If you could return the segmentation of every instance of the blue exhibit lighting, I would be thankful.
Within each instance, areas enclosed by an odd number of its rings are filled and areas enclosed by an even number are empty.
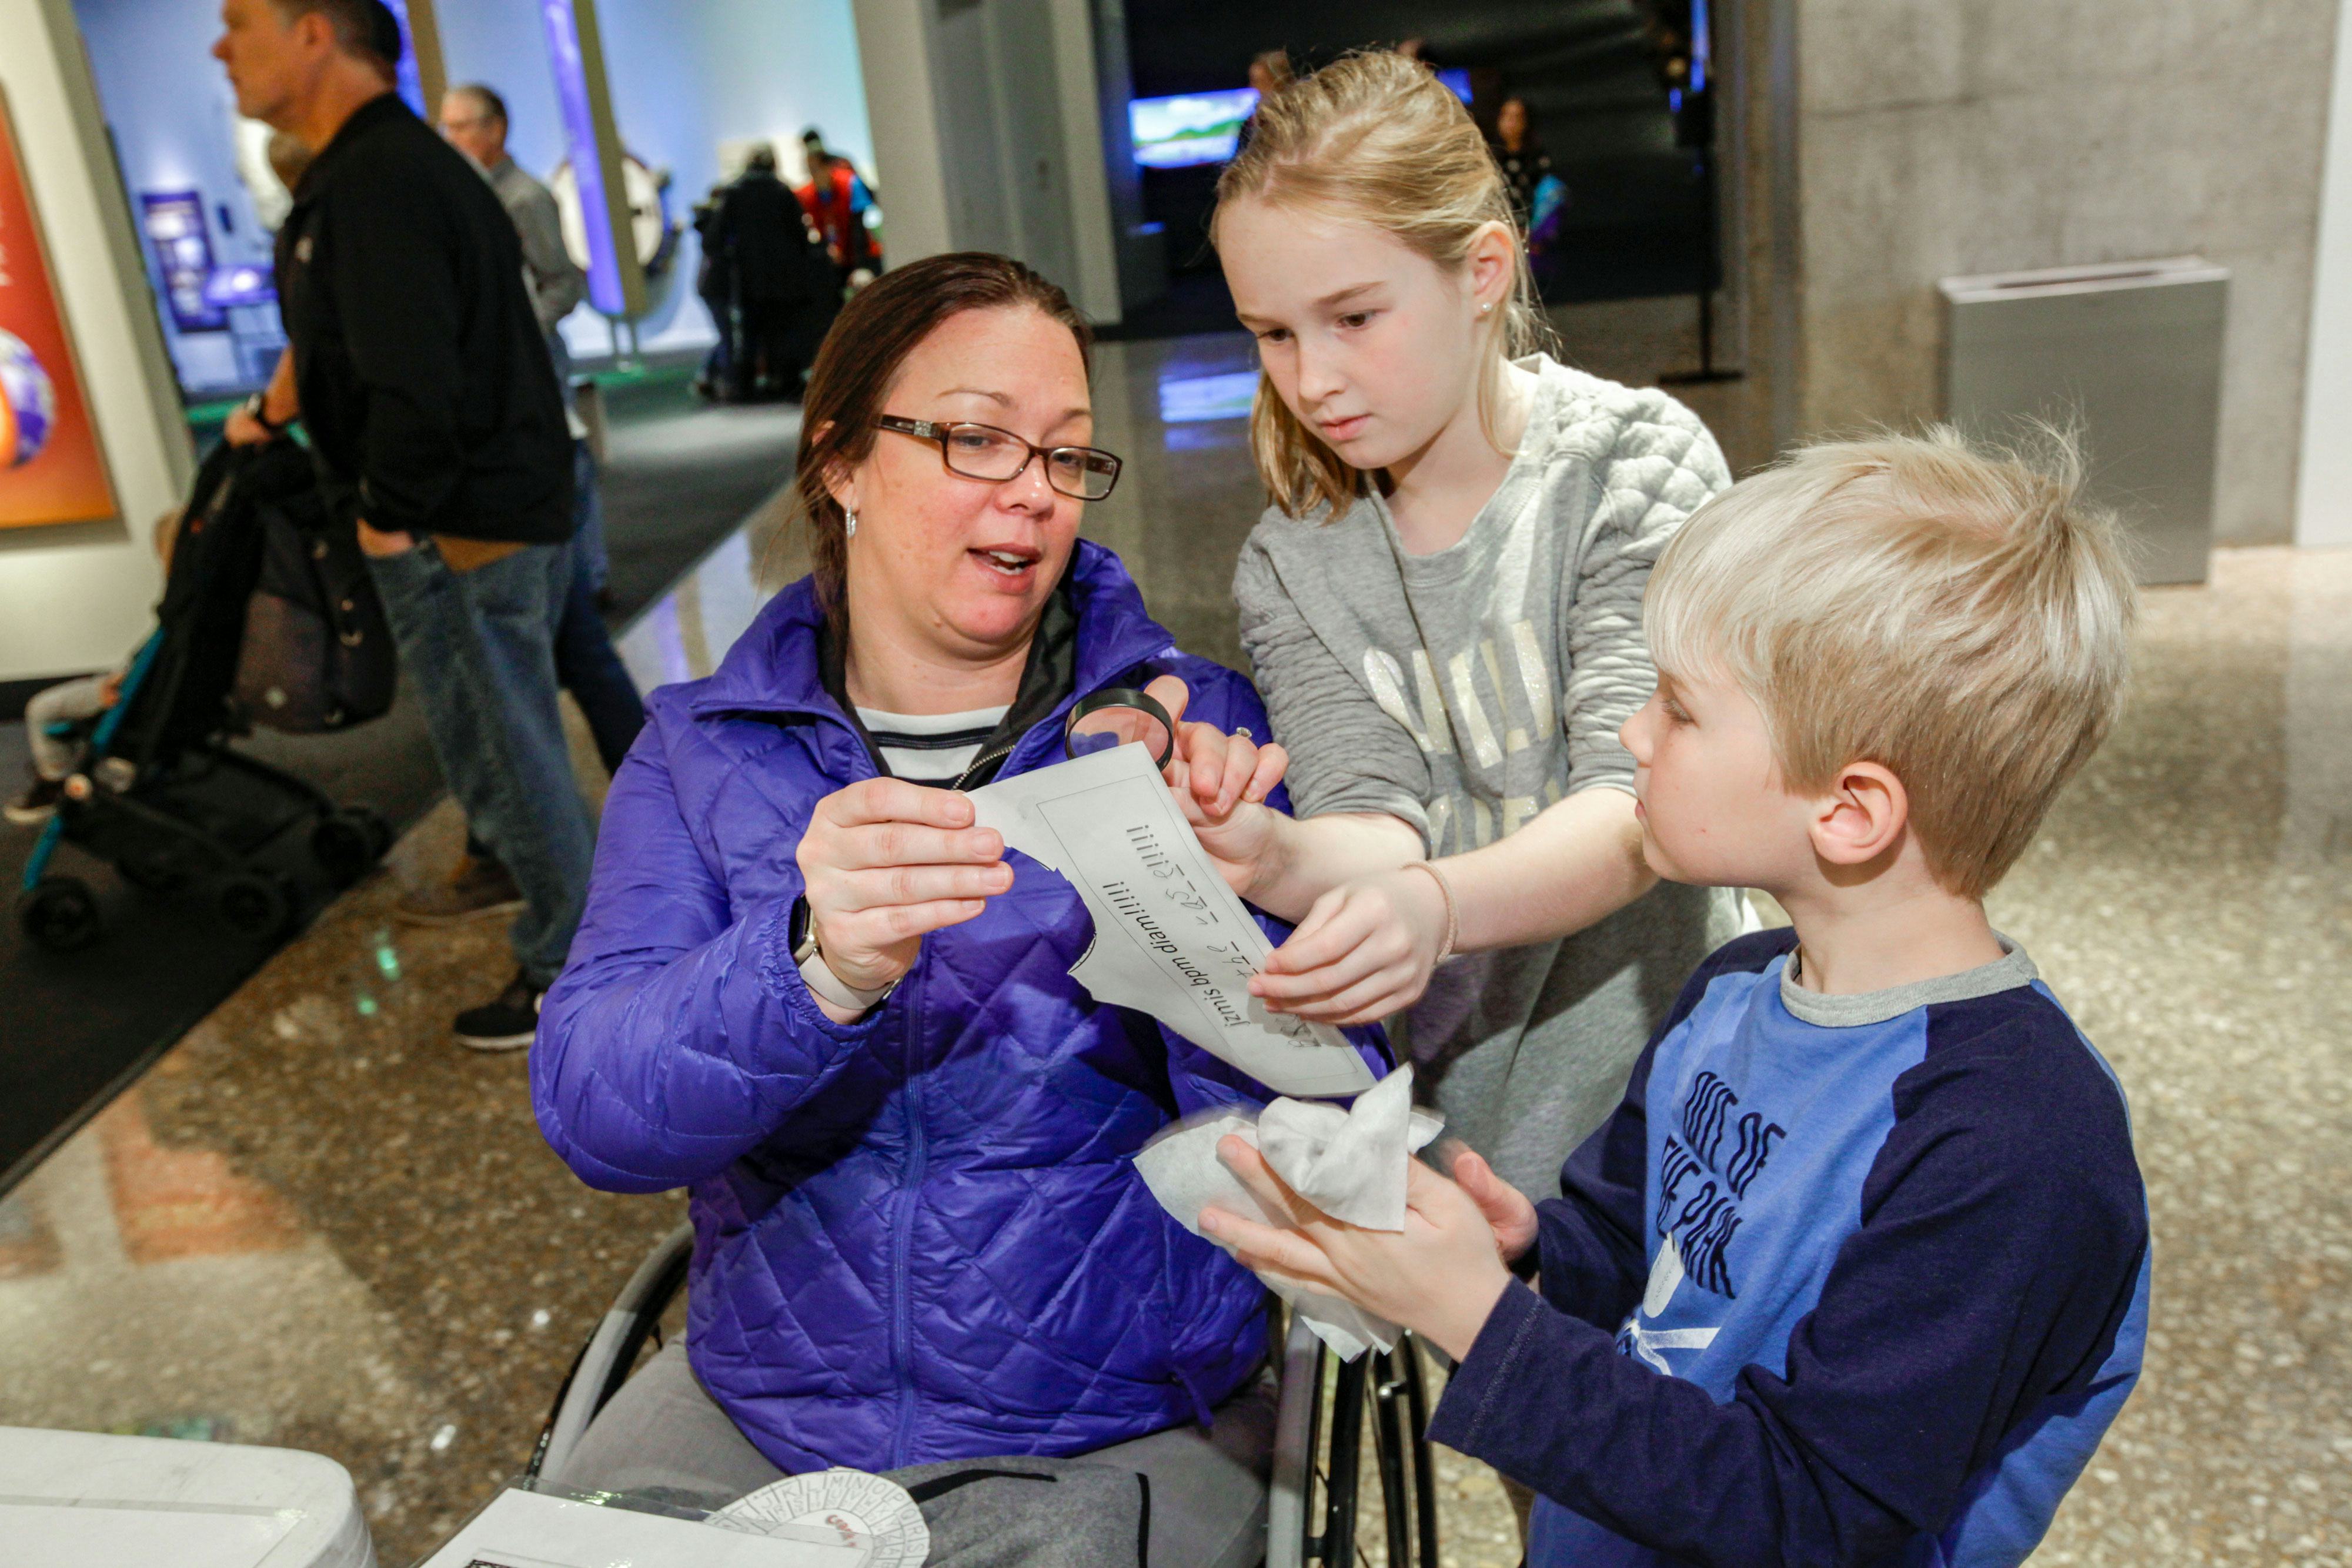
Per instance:
[[[1198,93],[1170,95],[1132,99],[1128,107],[1136,162],[1141,167],[1165,169],[1225,162],[1235,155],[1242,128],[1256,107],[1256,89],[1244,87]],[[1438,80],[1466,104],[1472,100],[1472,88],[1467,69],[1454,68],[1436,71]]]

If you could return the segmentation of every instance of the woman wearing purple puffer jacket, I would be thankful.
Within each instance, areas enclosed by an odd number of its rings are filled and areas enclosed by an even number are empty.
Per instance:
[[[1059,288],[1001,256],[942,256],[887,274],[845,308],[814,369],[797,468],[816,571],[771,601],[712,677],[655,693],[646,730],[613,782],[584,923],[545,1008],[530,1065],[536,1112],[550,1143],[586,1182],[610,1191],[689,1188],[697,1233],[686,1335],[623,1388],[558,1479],[572,1486],[738,1496],[786,1474],[841,1465],[876,1472],[988,1456],[1085,1456],[1148,1478],[1150,1558],[1160,1564],[1255,1561],[1271,1409],[1262,1386],[1264,1291],[1244,1270],[1164,1216],[1129,1157],[1173,1117],[1268,1092],[1138,1013],[1095,1002],[1067,973],[1094,935],[1076,891],[978,826],[962,789],[1057,761],[1069,705],[1097,689],[1146,685],[1205,724],[1186,737],[1227,747],[1208,812],[1279,775],[1279,754],[1215,738],[1267,729],[1256,695],[1239,674],[1177,650],[1111,552],[1076,538],[1083,502],[1107,494],[1118,461],[1090,447],[1087,326]]]

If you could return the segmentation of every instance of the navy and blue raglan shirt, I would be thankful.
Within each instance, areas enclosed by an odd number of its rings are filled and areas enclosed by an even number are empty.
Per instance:
[[[1537,1490],[1528,1562],[1537,1568],[1668,1563],[2013,1565],[2029,1554],[2139,1375],[2150,1279],[2147,1206],[2120,1086],[2013,942],[1983,967],[1888,991],[1832,997],[1797,985],[1793,932],[1783,929],[1738,938],[1703,964],[1633,1071],[1624,1103],[1566,1164],[1560,1198],[1539,1204],[1539,1291],[1507,1289],[1442,1400],[1429,1434]]]

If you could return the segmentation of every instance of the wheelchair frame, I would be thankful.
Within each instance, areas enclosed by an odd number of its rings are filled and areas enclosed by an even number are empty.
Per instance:
[[[1426,1436],[1427,1403],[1422,1359],[1409,1333],[1390,1353],[1374,1352],[1339,1365],[1324,1398],[1328,1352],[1304,1322],[1269,1300],[1269,1329],[1287,1319],[1278,1371],[1279,1400],[1267,1510],[1266,1568],[1353,1568],[1358,1561],[1357,1525],[1365,1416],[1369,1404],[1391,1568],[1437,1568],[1435,1473]],[[581,1349],[558,1392],[523,1472],[527,1479],[562,1470],[592,1420],[625,1383],[649,1339],[658,1343],[659,1320],[684,1287],[695,1241],[691,1223],[682,1223],[664,1238],[631,1276]]]

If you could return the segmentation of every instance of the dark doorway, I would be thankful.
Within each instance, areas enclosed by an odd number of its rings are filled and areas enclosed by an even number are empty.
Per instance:
[[[1474,115],[1492,138],[1496,110],[1508,97],[1522,99],[1567,198],[1539,266],[1546,298],[1555,303],[1694,293],[1716,276],[1701,206],[1707,194],[1695,142],[1705,131],[1705,106],[1692,95],[1694,37],[1706,29],[1706,5],[1689,0],[1486,0],[1435,8],[1420,0],[1126,0],[1124,10],[1135,98],[1221,92],[1244,87],[1248,62],[1262,50],[1286,49],[1298,68],[1311,68],[1349,50],[1420,38],[1423,57],[1467,92]],[[1161,226],[1171,282],[1167,298],[1132,314],[1119,336],[1230,329],[1230,308],[1205,232],[1220,163],[1140,170],[1144,218]],[[1704,52],[1696,64],[1698,85],[1706,86]]]

